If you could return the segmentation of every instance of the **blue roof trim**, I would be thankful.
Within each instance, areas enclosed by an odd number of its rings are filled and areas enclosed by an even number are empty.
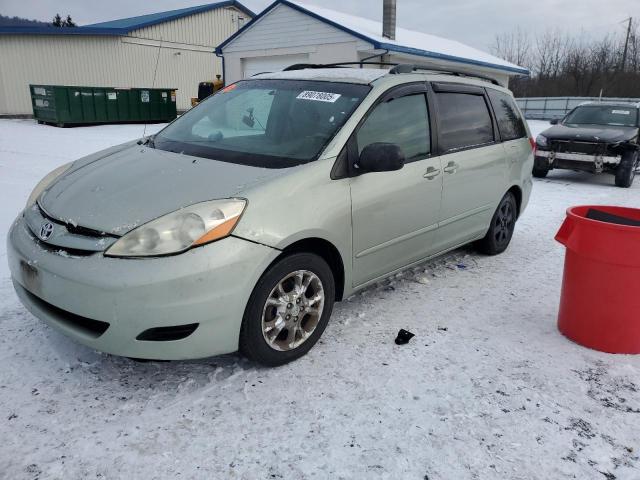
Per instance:
[[[130,31],[181,18],[198,13],[201,13],[219,8],[234,7],[252,17],[256,16],[253,12],[236,0],[228,0],[219,2],[184,8],[170,11],[153,13],[144,15],[126,18],[86,25],[86,27],[97,28],[120,28]]]
[[[25,34],[48,35],[90,35],[123,36],[134,30],[204,12],[219,8],[234,7],[254,18],[254,13],[236,0],[225,1],[181,9],[133,17],[70,28],[65,27],[61,28],[44,26],[12,26],[0,27],[0,34]]]
[[[490,68],[525,75],[529,75],[530,71],[524,68],[520,69],[461,57],[418,49],[395,44],[391,44],[378,41],[319,15],[287,0],[276,0],[241,29],[227,39],[216,48],[216,53],[223,54],[222,49],[254,24],[265,15],[281,4],[312,17],[316,19],[372,44],[375,49],[386,49],[400,53],[406,53],[430,58],[434,58]]]
[[[20,35],[24,34],[39,35],[93,35],[116,36],[126,35],[127,31],[115,28],[102,28],[80,27],[61,27],[17,26],[4,26],[0,28],[0,34],[13,34]]]
[[[526,75],[530,74],[530,70],[523,68],[515,68],[472,59],[434,52],[402,46],[394,44],[384,43],[379,42],[375,48],[386,49],[400,53],[404,53],[445,60],[485,67]]]

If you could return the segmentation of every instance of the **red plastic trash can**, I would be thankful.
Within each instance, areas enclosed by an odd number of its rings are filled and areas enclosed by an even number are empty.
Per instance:
[[[568,209],[566,219],[554,239],[566,246],[565,262],[558,322],[558,328],[567,337],[575,342],[590,348],[609,353],[640,353],[640,209],[605,206],[577,206]],[[602,216],[613,216],[629,221],[627,225],[612,223],[592,219],[594,210]]]

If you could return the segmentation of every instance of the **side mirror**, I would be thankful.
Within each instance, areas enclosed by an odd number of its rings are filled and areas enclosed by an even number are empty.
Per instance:
[[[397,144],[377,142],[367,145],[363,150],[360,155],[358,163],[359,168],[364,172],[376,172],[395,171],[403,168],[405,161],[405,156],[401,148]]]
[[[559,119],[555,118],[555,119],[550,120],[550,124],[553,125],[557,125],[559,123]]]

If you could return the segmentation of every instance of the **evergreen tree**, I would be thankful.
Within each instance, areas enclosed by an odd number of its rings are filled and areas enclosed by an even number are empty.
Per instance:
[[[72,19],[70,15],[67,15],[66,19],[63,21],[62,26],[67,27],[76,27],[76,25]]]
[[[63,22],[61,17],[57,12],[53,20],[52,25],[55,27],[61,27],[63,26]]]

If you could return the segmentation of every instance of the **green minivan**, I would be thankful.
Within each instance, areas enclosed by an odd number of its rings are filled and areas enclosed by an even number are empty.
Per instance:
[[[531,192],[533,159],[531,136],[510,92],[496,83],[469,75],[411,68],[299,68],[264,74],[229,85],[152,136],[101,151],[54,170],[38,184],[8,234],[8,257],[15,288],[23,304],[36,316],[87,346],[114,354],[145,359],[188,359],[239,351],[265,365],[280,365],[304,355],[320,338],[329,320],[334,303],[403,269],[473,241],[484,254],[499,254],[507,248]]]

